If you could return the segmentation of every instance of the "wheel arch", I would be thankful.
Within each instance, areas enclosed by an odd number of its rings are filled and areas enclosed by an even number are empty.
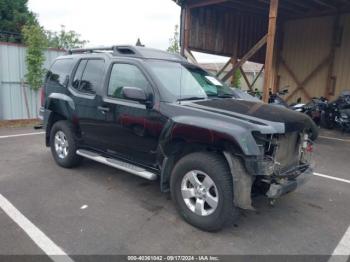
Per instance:
[[[177,138],[170,141],[165,146],[162,151],[164,155],[163,162],[161,167],[160,182],[160,188],[162,192],[168,192],[169,190],[170,181],[171,173],[174,167],[179,160],[189,154],[202,151],[215,153],[221,155],[230,168],[230,164],[224,152],[229,152],[235,155],[242,155],[242,151],[240,147],[235,143],[231,141],[223,139],[216,141],[216,143],[206,143],[190,142],[183,138],[181,139]]]
[[[78,135],[80,131],[77,119],[74,115],[75,106],[73,100],[68,96],[64,94],[58,93],[51,93],[48,98],[46,105],[45,115],[44,120],[44,125],[46,133],[46,138],[45,140],[46,146],[49,146],[50,139],[50,135],[52,127],[57,121],[66,120],[71,122],[75,128],[75,132],[76,131]]]

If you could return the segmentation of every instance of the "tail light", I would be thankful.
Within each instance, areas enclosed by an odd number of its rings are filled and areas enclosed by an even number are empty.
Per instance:
[[[310,143],[307,145],[306,152],[311,153],[313,152],[313,145]]]
[[[44,85],[42,88],[41,86],[40,92],[40,96],[41,106],[44,106],[45,104],[45,94],[46,96],[45,91]]]

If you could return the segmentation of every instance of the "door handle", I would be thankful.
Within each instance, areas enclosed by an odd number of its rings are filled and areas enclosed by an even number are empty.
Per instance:
[[[102,113],[105,113],[110,111],[110,109],[111,108],[107,107],[98,106],[98,108],[97,106],[98,110],[102,111]]]

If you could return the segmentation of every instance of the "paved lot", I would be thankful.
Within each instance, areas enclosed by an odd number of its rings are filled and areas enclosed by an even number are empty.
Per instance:
[[[315,176],[302,188],[278,201],[274,207],[269,207],[265,198],[255,199],[254,204],[258,211],[242,213],[236,225],[214,234],[200,231],[185,223],[177,214],[168,194],[160,194],[158,182],[150,182],[103,165],[86,160],[82,166],[69,170],[58,167],[53,161],[49,149],[44,146],[44,136],[40,134],[28,136],[3,137],[9,135],[38,132],[29,128],[0,129],[0,193],[51,240],[69,255],[80,254],[311,254],[324,255],[331,254],[349,227],[350,221],[350,183]],[[316,172],[345,179],[350,180],[350,137],[334,132],[324,131],[315,148]],[[11,218],[0,207],[0,254],[43,254],[43,252]],[[344,139],[340,140],[331,139],[332,137]]]

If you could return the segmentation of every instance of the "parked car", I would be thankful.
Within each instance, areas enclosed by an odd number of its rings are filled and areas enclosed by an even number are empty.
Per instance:
[[[169,191],[181,216],[192,225],[207,231],[217,231],[232,220],[239,208],[252,209],[251,191],[257,191],[273,200],[294,190],[306,180],[312,172],[310,161],[312,146],[309,136],[315,127],[308,116],[283,108],[275,107],[259,102],[236,99],[232,90],[213,76],[180,56],[153,49],[129,46],[115,46],[110,48],[78,49],[56,59],[47,74],[42,93],[42,115],[46,136],[46,146],[50,147],[54,159],[61,167],[70,168],[81,163],[83,157],[114,167],[150,180],[159,180],[161,192]]]

